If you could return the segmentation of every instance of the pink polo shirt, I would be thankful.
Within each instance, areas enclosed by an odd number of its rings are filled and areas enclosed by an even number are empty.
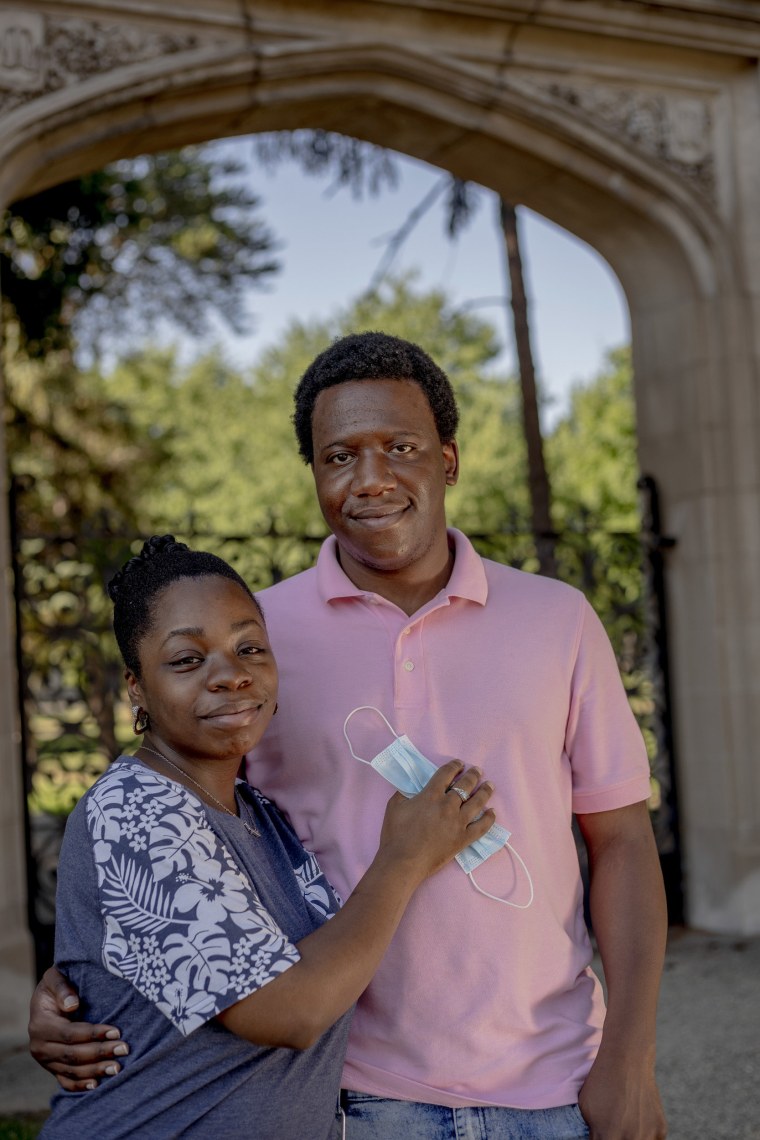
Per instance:
[[[358,1003],[343,1078],[344,1087],[383,1096],[454,1106],[481,1105],[545,1108],[574,1102],[597,1050],[604,1011],[601,989],[589,966],[592,953],[582,917],[582,890],[571,824],[571,814],[613,809],[648,798],[648,765],[643,742],[625,697],[610,644],[598,619],[580,593],[565,585],[481,559],[463,534],[451,530],[457,558],[448,586],[412,617],[379,596],[358,590],[339,568],[334,537],[324,543],[316,566],[263,592],[261,600],[280,671],[279,712],[249,764],[249,779],[288,813],[299,836],[345,899],[373,859],[391,786],[370,767],[352,758],[342,732],[345,718],[358,705],[375,705],[437,765],[453,757],[479,766],[496,787],[491,803],[532,876],[536,898],[527,910],[505,906],[478,893],[454,861],[419,888],[371,985]],[[492,893],[524,904],[531,890],[523,870],[509,853],[499,852],[475,874],[480,885]],[[348,726],[355,753],[370,759],[389,742],[388,731],[373,713],[358,713]]]

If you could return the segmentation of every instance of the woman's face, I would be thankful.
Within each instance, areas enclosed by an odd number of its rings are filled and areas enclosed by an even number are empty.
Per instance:
[[[277,694],[277,668],[261,615],[252,599],[235,581],[210,575],[199,578],[183,578],[171,584],[153,600],[153,626],[139,644],[140,679],[127,670],[130,699],[149,713],[152,735],[189,760],[238,758],[257,744],[273,715]]]

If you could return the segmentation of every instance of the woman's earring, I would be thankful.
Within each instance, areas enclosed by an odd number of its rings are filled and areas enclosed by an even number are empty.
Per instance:
[[[150,722],[148,712],[138,705],[132,705],[131,708],[133,719],[133,731],[135,735],[142,735],[150,726]]]

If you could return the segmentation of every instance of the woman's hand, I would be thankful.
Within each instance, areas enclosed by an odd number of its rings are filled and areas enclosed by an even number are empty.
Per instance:
[[[486,807],[494,787],[488,782],[480,783],[481,771],[475,767],[465,769],[459,760],[452,760],[441,766],[422,791],[410,799],[397,792],[388,800],[377,859],[402,865],[406,873],[420,882],[441,868],[459,852],[487,832],[495,820],[494,812]],[[466,794],[467,799],[457,793],[456,787]]]
[[[421,882],[488,830],[496,817],[486,806],[493,789],[489,783],[480,784],[481,773],[475,767],[464,771],[461,762],[455,759],[442,766],[421,792],[409,800],[396,792],[387,805],[377,856],[342,908],[331,920],[297,943],[301,958],[289,970],[220,1014],[218,1019],[231,1031],[256,1044],[306,1049],[356,1000],[369,983],[398,926],[408,902]],[[460,787],[467,800],[451,789]]]

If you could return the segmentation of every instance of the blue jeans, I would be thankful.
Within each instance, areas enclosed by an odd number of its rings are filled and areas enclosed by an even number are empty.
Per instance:
[[[345,1140],[587,1140],[589,1131],[576,1103],[555,1108],[533,1110],[484,1107],[450,1108],[430,1104],[375,1097],[369,1094],[347,1091],[341,1097],[345,1115]]]

